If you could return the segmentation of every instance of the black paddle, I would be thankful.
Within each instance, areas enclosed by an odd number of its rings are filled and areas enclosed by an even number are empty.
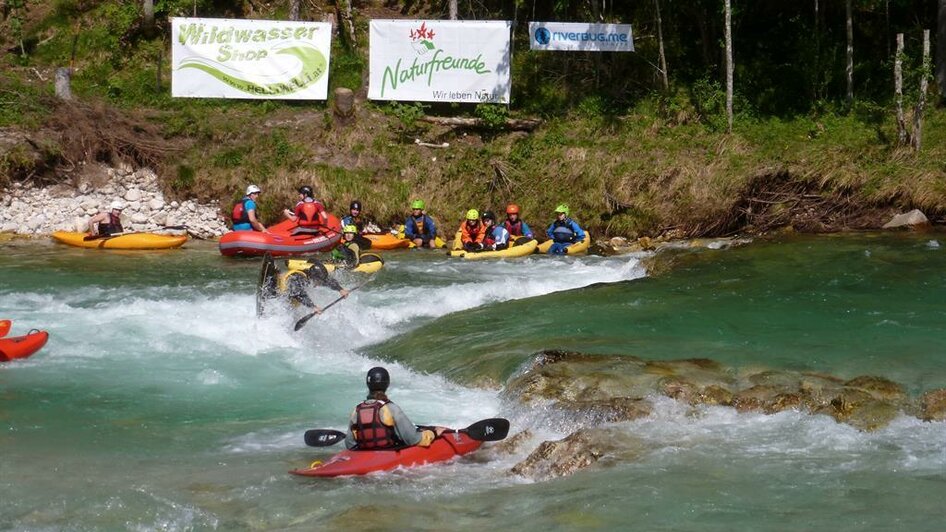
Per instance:
[[[491,418],[479,421],[463,429],[448,429],[443,433],[466,433],[472,440],[485,441],[498,441],[503,439],[507,436],[510,426],[509,420],[502,418]],[[336,430],[326,429],[312,429],[306,431],[304,437],[306,445],[316,447],[331,446],[345,439],[345,433]],[[433,430],[433,427],[420,427],[425,428]]]
[[[314,311],[298,320],[294,326],[294,331],[298,331],[311,319],[318,314],[322,313],[329,308],[347,297],[348,296],[342,296],[328,304],[320,310]],[[365,282],[349,290],[349,295],[356,290],[364,286],[368,281]]]

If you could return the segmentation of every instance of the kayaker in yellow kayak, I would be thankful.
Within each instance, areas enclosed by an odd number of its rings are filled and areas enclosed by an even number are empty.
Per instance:
[[[362,248],[358,238],[358,228],[354,225],[345,225],[343,228],[343,238],[339,246],[332,250],[332,255],[333,261],[339,266],[349,269],[356,269],[362,262],[367,263],[383,260],[379,255],[372,253],[362,253]]]
[[[287,261],[288,270],[284,273],[280,273],[277,268],[274,276],[268,282],[273,283],[263,291],[268,297],[285,296],[293,306],[302,305],[311,309],[317,314],[321,312],[320,308],[312,301],[306,291],[307,286],[325,286],[339,292],[341,297],[348,297],[349,291],[345,289],[334,279],[330,277],[324,265],[316,259],[309,260],[291,259]]]
[[[488,251],[495,251],[507,249],[509,246],[510,235],[508,230],[502,225],[497,225],[495,216],[493,212],[487,210],[482,215],[482,222],[484,227],[483,250]]]
[[[122,233],[123,229],[120,218],[122,212],[125,207],[124,203],[116,198],[109,206],[109,210],[100,212],[91,217],[88,223],[89,231],[89,235],[100,236],[108,236],[112,234]]]
[[[371,248],[371,240],[361,235],[366,232],[366,222],[362,215],[362,205],[361,201],[356,199],[350,203],[349,214],[340,219],[343,227],[351,225],[355,226],[357,231],[354,240],[359,246],[360,250],[367,250]]]
[[[404,226],[405,238],[413,242],[417,248],[435,248],[437,232],[435,224],[433,219],[425,213],[425,201],[417,199],[411,202],[411,213],[407,216]]]
[[[567,248],[575,243],[585,239],[585,233],[578,223],[569,217],[569,207],[564,204],[560,204],[555,208],[556,219],[551,223],[546,232],[547,236],[554,241],[549,249],[548,254],[557,255],[563,255],[567,253]]]
[[[369,370],[366,376],[366,382],[369,393],[366,400],[356,406],[350,417],[350,421],[344,444],[349,449],[357,448],[361,450],[395,448],[416,445],[427,447],[448,428],[439,426],[432,429],[423,429],[414,425],[397,405],[390,401],[386,394],[390,381],[390,375],[384,367],[374,367]]]

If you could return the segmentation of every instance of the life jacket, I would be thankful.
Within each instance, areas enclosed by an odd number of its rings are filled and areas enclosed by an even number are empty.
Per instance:
[[[278,277],[278,284],[277,286],[279,293],[284,293],[288,290],[290,278],[295,275],[300,275],[307,278],[307,270],[310,268],[294,268],[291,262],[303,262],[308,263],[304,261],[298,261],[292,260],[289,265],[290,269]]]
[[[411,216],[410,219],[414,224],[415,229],[413,234],[420,236],[425,234],[424,227],[425,229],[425,215],[422,214],[420,217]]]
[[[364,222],[359,214],[357,218],[351,215],[343,217],[341,223],[342,227],[349,225],[355,225],[358,231],[358,235],[364,232]]]
[[[295,212],[298,219],[298,225],[301,227],[314,227],[322,225],[322,220],[320,215],[323,210],[321,204],[315,201],[306,201],[296,205]]]
[[[351,424],[350,428],[359,449],[381,449],[398,447],[402,445],[393,426],[388,426],[382,422],[380,410],[388,402],[378,400],[361,402],[355,409],[355,422]]]
[[[246,203],[250,198],[245,197],[233,206],[231,216],[233,225],[247,223],[251,223],[246,208]]]
[[[552,225],[553,225],[552,237],[555,242],[561,243],[572,242],[576,236],[575,232],[572,228],[570,219],[566,218],[565,220],[555,220]]]
[[[473,242],[482,243],[486,233],[484,224],[478,221],[475,227],[471,227],[467,221],[461,222],[461,241],[465,243]]]
[[[496,241],[493,231],[497,226],[495,224],[489,227],[485,227],[484,223],[484,234],[483,243],[484,247],[489,247],[494,245]]]
[[[108,222],[100,222],[98,226],[98,235],[107,235],[124,232],[119,216],[110,211],[108,214],[109,218]]]
[[[513,236],[523,236],[522,229],[523,223],[521,219],[517,219],[517,222],[513,223],[507,218],[503,224],[508,232]]]

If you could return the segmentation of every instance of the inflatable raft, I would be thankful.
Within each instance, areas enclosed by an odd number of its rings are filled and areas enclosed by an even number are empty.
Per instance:
[[[291,474],[310,477],[334,477],[348,475],[362,475],[379,471],[387,471],[401,467],[409,467],[444,461],[473,452],[483,445],[481,441],[474,440],[464,433],[447,433],[434,440],[429,447],[414,446],[396,450],[345,450],[335,455],[324,463],[314,463],[309,468],[290,470]]]
[[[585,238],[581,241],[575,243],[569,246],[566,250],[566,255],[577,255],[586,252],[590,246],[591,242],[591,237],[590,232],[585,231]],[[547,254],[554,241],[550,239],[538,245],[536,249],[537,253]]]
[[[534,239],[529,239],[521,244],[517,243],[503,250],[474,252],[468,252],[462,249],[455,249],[449,252],[451,257],[461,257],[467,260],[499,259],[521,257],[534,253],[539,243]],[[454,242],[459,243],[459,237]],[[521,240],[525,237],[519,237]]]
[[[152,233],[125,233],[114,236],[97,237],[87,239],[88,233],[58,231],[51,234],[52,238],[59,242],[76,247],[87,248],[126,250],[147,250],[179,248],[189,239],[186,235],[171,235]]]
[[[44,331],[32,330],[27,335],[15,337],[4,337],[0,338],[0,362],[6,362],[11,360],[28,358],[35,353],[45,345],[48,339],[48,333]]]
[[[226,256],[242,255],[255,256],[261,256],[268,253],[274,256],[285,256],[298,255],[330,250],[337,245],[342,236],[339,219],[332,215],[328,215],[328,225],[317,232],[309,232],[301,230],[294,221],[287,220],[268,228],[268,234],[256,231],[233,231],[222,236],[219,242],[219,251]]]

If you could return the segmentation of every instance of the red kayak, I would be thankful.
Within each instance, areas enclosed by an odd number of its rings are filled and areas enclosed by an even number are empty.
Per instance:
[[[314,232],[308,231],[298,227],[294,221],[287,220],[268,228],[268,234],[256,231],[232,231],[222,236],[219,241],[219,251],[226,256],[242,255],[259,256],[269,253],[273,256],[285,256],[307,254],[319,251],[327,251],[336,246],[342,237],[340,223],[337,217],[329,214],[327,225]]]
[[[483,445],[481,441],[474,440],[462,432],[444,433],[428,447],[413,446],[397,450],[345,450],[335,455],[326,462],[304,469],[290,470],[291,474],[312,477],[332,477],[348,475],[362,475],[378,471],[386,471],[401,467],[408,467],[444,461],[473,452]]]
[[[27,358],[32,355],[45,345],[48,339],[48,333],[44,331],[33,330],[25,336],[0,338],[0,362],[10,361],[14,359]]]

